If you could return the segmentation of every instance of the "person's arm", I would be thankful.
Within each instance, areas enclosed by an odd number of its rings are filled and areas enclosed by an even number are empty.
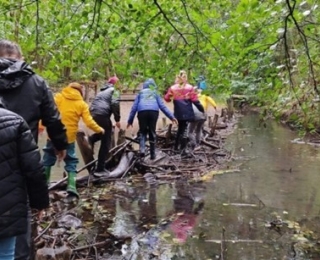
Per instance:
[[[55,103],[51,92],[47,86],[43,82],[42,91],[42,100],[40,106],[40,111],[41,115],[40,116],[42,123],[46,128],[48,135],[54,146],[58,151],[66,150],[68,143],[66,133],[66,127],[62,124],[60,114],[57,108]]]
[[[116,91],[114,90],[112,94],[111,105],[111,110],[113,114],[114,119],[116,122],[120,122],[121,117],[120,114],[120,98],[118,94],[114,92]]]
[[[164,99],[166,102],[170,102],[173,96],[172,90],[171,87],[170,87],[164,97]]]
[[[210,96],[206,96],[206,98],[207,102],[209,102],[215,109],[217,107],[216,103]]]
[[[136,114],[138,107],[138,106],[140,99],[140,94],[138,94],[135,99],[130,112],[129,117],[127,122],[128,126],[131,126],[133,124],[134,118]]]
[[[156,99],[159,107],[162,112],[171,120],[175,119],[174,118],[174,116],[171,112],[165,105],[159,95],[156,95]]]
[[[20,123],[18,132],[19,136],[17,140],[19,165],[21,172],[26,178],[26,185],[30,203],[30,207],[40,210],[47,208],[49,205],[49,200],[48,189],[44,172],[44,168],[41,161],[41,157],[39,149],[34,140],[30,130],[28,126],[21,117],[21,123]]]
[[[204,108],[200,102],[201,101],[197,100],[192,102],[197,108],[200,112],[204,113],[205,112]]]
[[[100,133],[104,132],[104,129],[102,128],[95,122],[90,113],[88,104],[87,103],[83,101],[82,107],[81,111],[82,110],[81,116],[86,126],[96,133]]]

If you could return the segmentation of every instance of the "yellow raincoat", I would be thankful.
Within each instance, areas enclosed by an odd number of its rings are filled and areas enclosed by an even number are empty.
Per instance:
[[[72,143],[75,142],[78,129],[78,125],[81,117],[82,118],[86,126],[95,132],[98,133],[102,132],[103,130],[93,119],[90,113],[88,104],[84,101],[79,91],[73,87],[67,86],[59,93],[55,95],[54,99],[59,111],[61,115],[62,122],[65,126],[67,130],[68,143]]]
[[[198,94],[198,99],[204,108],[204,109],[206,113],[209,105],[209,104],[213,106],[215,109],[217,106],[214,100],[209,96],[202,94]]]

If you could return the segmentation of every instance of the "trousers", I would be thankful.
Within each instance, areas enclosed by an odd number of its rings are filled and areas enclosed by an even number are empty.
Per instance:
[[[0,259],[3,260],[13,260],[14,258],[15,253],[15,249],[16,237],[8,237],[10,238],[0,239]]]

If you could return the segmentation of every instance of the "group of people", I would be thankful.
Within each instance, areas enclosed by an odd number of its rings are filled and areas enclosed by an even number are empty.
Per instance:
[[[88,138],[92,148],[97,141],[101,141],[95,173],[96,177],[109,174],[105,167],[105,161],[110,149],[113,125],[111,119],[112,114],[117,126],[120,130],[120,93],[116,86],[119,80],[116,76],[110,78],[94,99],[90,106],[84,101],[84,89],[82,85],[75,82],[71,83],[54,96],[46,84],[43,78],[36,74],[24,60],[19,45],[8,40],[0,40],[0,166],[0,259],[6,260],[17,259],[29,259],[31,230],[30,231],[31,208],[37,210],[40,217],[43,209],[49,206],[48,184],[50,180],[51,170],[57,161],[64,160],[68,178],[67,193],[78,196],[76,185],[76,180],[78,159],[75,152],[75,144],[80,118],[94,133]],[[157,90],[157,85],[153,79],[148,79],[143,83],[143,87],[135,99],[127,123],[127,128],[131,127],[137,113],[139,124],[140,156],[144,157],[146,153],[146,142],[148,136],[150,149],[150,160],[156,159],[156,126],[160,109],[173,123],[178,125],[178,129],[174,149],[178,151],[184,151],[189,139],[195,150],[200,144],[202,126],[206,119],[206,111],[209,103],[216,108],[216,104],[209,96],[200,94],[203,87],[195,87],[189,84],[186,72],[181,70],[174,85],[170,87],[164,97],[165,101],[169,102],[173,100],[174,108],[173,113],[167,108]],[[44,154],[42,159],[37,145],[40,122],[46,128],[48,139],[43,150]]]
[[[217,105],[210,96],[200,93],[206,88],[204,78],[199,76],[198,85],[195,87],[188,83],[187,73],[184,71],[180,71],[175,80],[175,84],[169,88],[163,99],[167,102],[173,101],[174,109],[173,114],[165,105],[157,92],[157,85],[153,79],[149,79],[144,82],[141,90],[135,99],[128,119],[127,128],[132,126],[135,115],[137,114],[139,126],[140,153],[141,157],[145,157],[145,151],[147,136],[149,137],[150,155],[151,160],[155,159],[156,126],[160,110],[174,123],[178,125],[178,128],[175,140],[174,150],[180,152],[185,153],[189,140],[191,149],[196,150],[200,148],[201,137],[203,126],[207,118],[208,105],[210,104],[216,109]]]

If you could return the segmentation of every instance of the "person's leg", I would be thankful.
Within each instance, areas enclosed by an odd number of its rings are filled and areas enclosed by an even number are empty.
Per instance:
[[[179,149],[180,141],[181,140],[184,129],[184,127],[185,121],[181,120],[178,120],[178,127],[176,136],[175,140],[174,149],[177,150]]]
[[[105,170],[105,162],[109,152],[111,141],[112,128],[112,124],[110,118],[103,118],[104,122],[99,125],[104,128],[105,132],[102,136],[101,134],[101,140],[100,147],[98,155],[98,160],[96,172],[104,172]]]
[[[139,138],[139,142],[140,156],[144,156],[145,154],[145,147],[146,139],[148,131],[148,111],[139,111],[138,114],[139,130],[140,135]]]
[[[67,154],[64,160],[65,164],[65,172],[66,170],[68,176],[67,187],[67,192],[74,195],[79,196],[79,195],[76,188],[77,164],[79,163],[79,161],[76,155],[75,148],[75,143],[69,143],[67,147]]]
[[[196,140],[195,133],[194,133],[196,128],[198,124],[198,121],[193,121],[189,123],[188,128],[188,137],[190,141],[192,148],[193,149],[196,145]]]
[[[181,150],[183,150],[187,147],[188,141],[188,132],[187,134],[188,121],[182,121],[181,130],[181,142],[180,140],[181,146]]]
[[[51,141],[49,140],[47,140],[47,142],[44,148],[43,149],[44,154],[43,157],[43,164],[45,168],[45,173],[47,181],[48,184],[50,181],[51,171],[51,167],[55,165],[57,159],[56,158],[55,150],[53,145]]]
[[[151,160],[155,159],[156,155],[156,150],[155,152],[156,146],[156,126],[159,114],[159,112],[157,111],[151,111],[149,112],[148,129],[149,136],[150,150],[150,158]]]
[[[101,140],[101,134],[99,133],[95,133],[93,134],[88,137],[88,141],[91,146],[92,150],[94,150],[94,145],[96,142]],[[104,121],[98,116],[93,116],[93,118],[97,124],[101,127],[104,127],[101,125],[101,121]]]
[[[199,146],[201,142],[202,132],[203,127],[205,122],[205,120],[199,120],[196,126],[195,131],[195,137],[196,145]]]
[[[16,237],[8,237],[10,238],[0,239],[0,259],[3,260],[11,260],[15,259],[15,251]],[[28,259],[26,258],[19,258],[22,259]]]

